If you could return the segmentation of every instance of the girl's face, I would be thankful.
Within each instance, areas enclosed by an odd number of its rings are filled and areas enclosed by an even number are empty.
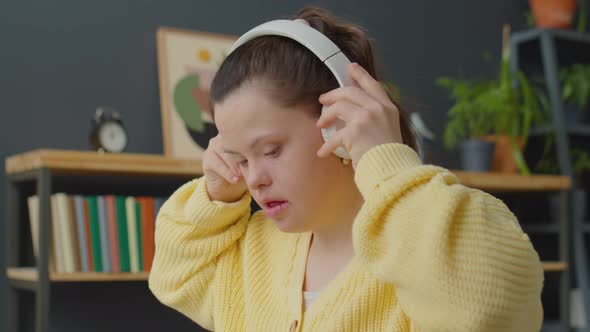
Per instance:
[[[316,127],[317,117],[312,110],[312,106],[281,107],[271,100],[261,84],[251,83],[243,86],[231,94],[222,102],[215,105],[215,121],[222,138],[226,157],[238,164],[252,196],[263,209],[266,215],[275,221],[280,230],[288,232],[301,232],[312,231],[322,226],[323,220],[330,220],[329,215],[344,204],[349,196],[352,173],[350,165],[344,167],[338,157],[332,155],[325,158],[318,158],[316,153],[323,143],[320,129]]]

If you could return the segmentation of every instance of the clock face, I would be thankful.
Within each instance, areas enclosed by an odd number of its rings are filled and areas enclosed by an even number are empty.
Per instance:
[[[108,122],[103,124],[99,130],[98,137],[101,146],[106,150],[110,152],[121,152],[125,147],[127,143],[127,136],[125,131],[122,126],[118,123],[114,122]]]

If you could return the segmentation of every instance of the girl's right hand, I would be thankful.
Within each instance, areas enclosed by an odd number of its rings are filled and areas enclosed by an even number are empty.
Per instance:
[[[237,201],[242,197],[247,190],[247,186],[242,176],[238,165],[230,160],[223,151],[222,138],[219,134],[210,140],[208,146],[203,155],[203,169],[206,181],[207,189],[210,199],[229,203]]]

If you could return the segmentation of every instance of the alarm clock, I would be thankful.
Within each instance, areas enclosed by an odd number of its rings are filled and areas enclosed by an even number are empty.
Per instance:
[[[119,113],[113,109],[106,107],[98,107],[92,119],[92,125],[90,135],[90,144],[92,149],[102,152],[118,153],[123,151],[127,145],[128,139],[127,133]]]

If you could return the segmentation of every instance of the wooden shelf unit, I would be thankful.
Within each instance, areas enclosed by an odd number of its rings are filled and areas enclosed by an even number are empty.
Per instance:
[[[8,325],[11,332],[19,329],[18,318],[20,316],[18,303],[21,291],[32,291],[35,297],[35,331],[40,332],[49,330],[49,316],[51,284],[58,283],[81,282],[145,282],[148,278],[148,272],[130,273],[79,272],[71,273],[57,273],[49,270],[50,226],[50,196],[59,186],[76,184],[88,191],[104,194],[111,190],[127,192],[139,196],[152,192],[168,195],[172,193],[167,191],[202,174],[201,161],[172,158],[161,155],[139,154],[116,154],[81,151],[40,149],[8,157],[5,161],[5,171],[7,179],[7,237],[8,245],[6,274],[10,288],[8,296]],[[34,188],[39,198],[38,239],[39,254],[34,267],[21,267],[22,256],[19,252],[22,225],[26,220],[26,213],[20,209],[26,205],[26,196]],[[31,187],[32,181],[35,187]]]

